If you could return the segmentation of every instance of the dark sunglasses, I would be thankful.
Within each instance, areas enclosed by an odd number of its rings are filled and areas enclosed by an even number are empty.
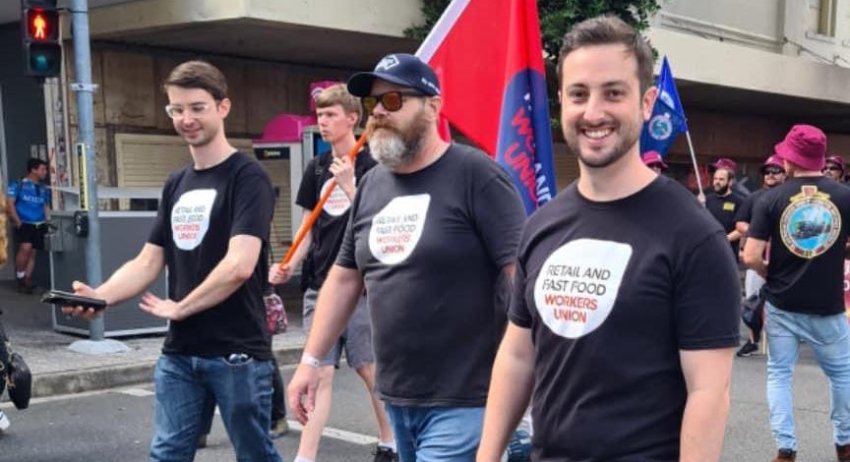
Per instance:
[[[370,116],[379,102],[382,105],[384,109],[390,112],[395,112],[401,109],[403,105],[405,97],[409,96],[420,97],[425,97],[422,93],[414,91],[390,91],[377,95],[370,95],[361,98],[361,102],[365,112]]]
[[[764,174],[767,175],[776,175],[785,174],[784,170],[776,168],[769,168],[764,170]]]
[[[842,169],[840,167],[836,166],[828,166],[824,168],[823,171],[842,171]]]

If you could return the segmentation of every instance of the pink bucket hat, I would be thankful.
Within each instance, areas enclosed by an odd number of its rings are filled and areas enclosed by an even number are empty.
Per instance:
[[[827,141],[824,133],[816,127],[809,125],[799,124],[793,126],[788,133],[783,141],[775,145],[775,154],[787,161],[803,169],[811,171],[821,171],[824,166]]]
[[[645,152],[642,156],[643,163],[647,166],[658,165],[664,170],[668,170],[668,165],[664,161],[661,155],[657,151],[652,150]]]
[[[731,159],[727,158],[719,158],[712,166],[716,169],[724,169],[729,171],[734,174],[736,173],[737,169],[737,165],[735,161]]]
[[[784,170],[784,165],[782,159],[776,155],[772,155],[766,159],[761,168],[762,172],[769,167],[777,167]]]

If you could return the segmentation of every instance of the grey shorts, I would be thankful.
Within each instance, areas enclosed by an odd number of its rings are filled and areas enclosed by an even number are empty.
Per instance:
[[[374,354],[372,344],[371,324],[365,297],[361,296],[358,301],[354,312],[346,328],[334,346],[328,354],[321,362],[322,367],[331,365],[339,367],[341,354],[344,347],[348,366],[357,369],[367,364],[374,363]],[[303,328],[308,335],[311,328],[317,299],[318,291],[311,289],[307,289],[304,294],[303,301]]]

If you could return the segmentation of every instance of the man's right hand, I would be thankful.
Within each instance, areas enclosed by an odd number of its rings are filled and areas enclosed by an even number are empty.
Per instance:
[[[289,401],[289,407],[295,414],[296,418],[302,425],[306,424],[315,407],[316,391],[318,387],[319,379],[319,372],[317,368],[302,363],[297,368],[287,388],[287,394]]]
[[[273,265],[270,269],[268,280],[270,284],[274,285],[278,285],[286,283],[292,276],[294,272],[291,263],[287,263],[283,264],[277,264]]]
[[[63,306],[61,309],[64,314],[77,317],[82,317],[86,319],[91,320],[97,316],[99,312],[92,308],[85,308],[81,306]],[[79,281],[75,281],[71,284],[75,294],[78,295],[91,298],[103,298],[91,287]]]

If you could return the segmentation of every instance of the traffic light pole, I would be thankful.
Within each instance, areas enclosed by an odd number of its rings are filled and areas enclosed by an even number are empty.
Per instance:
[[[84,191],[88,192],[86,201],[88,209],[89,223],[88,235],[85,247],[85,258],[87,273],[87,284],[96,287],[102,283],[100,226],[98,210],[98,203],[93,106],[93,93],[96,86],[92,84],[90,42],[87,0],[71,0],[70,5],[76,82],[72,83],[72,89],[77,95],[79,142],[85,146],[85,155],[86,171]],[[90,353],[109,353],[126,349],[120,342],[104,341],[104,321],[102,315],[92,320],[90,326],[90,342],[76,342],[70,348]]]

